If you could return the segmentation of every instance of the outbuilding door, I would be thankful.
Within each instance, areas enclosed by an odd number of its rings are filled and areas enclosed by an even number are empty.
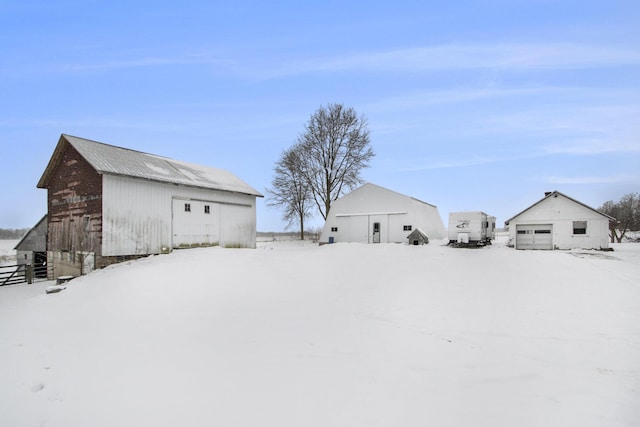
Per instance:
[[[374,222],[373,225],[373,243],[380,243],[380,231],[381,233],[380,226],[380,222]]]
[[[516,225],[516,249],[526,249],[549,250],[553,250],[553,232],[552,234],[553,226],[550,224],[534,224],[530,225]]]
[[[212,202],[174,198],[172,202],[172,242],[173,248],[180,248],[198,246],[206,246],[219,243],[220,239],[221,209],[220,204]]]

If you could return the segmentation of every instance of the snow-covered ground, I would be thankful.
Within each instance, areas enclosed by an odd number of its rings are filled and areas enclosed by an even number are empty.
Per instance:
[[[254,250],[212,248],[187,250],[113,266],[74,280],[61,293],[44,294],[51,282],[0,288],[0,426],[440,426],[634,426],[640,424],[640,244],[613,245],[616,252],[574,251],[517,251],[500,244],[477,250],[449,248],[433,242],[428,246],[340,244],[321,246],[296,242],[262,243]]]

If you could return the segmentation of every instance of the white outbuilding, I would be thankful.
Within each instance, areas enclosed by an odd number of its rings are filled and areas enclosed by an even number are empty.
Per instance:
[[[565,249],[598,249],[607,248],[609,243],[609,222],[615,219],[594,209],[558,191],[544,193],[545,197],[505,222],[509,230],[509,242],[517,249],[538,249],[542,250]]]
[[[403,243],[407,241],[407,237],[417,228],[432,240],[444,239],[445,235],[445,228],[436,206],[376,185],[371,183],[367,183],[335,201],[331,208],[320,237],[321,244],[339,242],[380,243]]]

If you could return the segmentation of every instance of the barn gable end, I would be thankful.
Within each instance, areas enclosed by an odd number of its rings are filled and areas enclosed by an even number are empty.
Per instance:
[[[94,261],[85,257],[101,257],[102,205],[102,177],[65,138],[61,137],[53,156],[38,186],[47,189],[48,222],[47,245],[47,256],[50,269],[50,276],[70,275],[77,276],[88,272],[93,269]]]
[[[63,134],[37,186],[48,190],[48,262],[50,279],[65,275],[78,276],[116,262],[169,251],[175,248],[216,245],[255,248],[256,230],[256,197],[263,197],[260,193],[228,171],[183,162]]]

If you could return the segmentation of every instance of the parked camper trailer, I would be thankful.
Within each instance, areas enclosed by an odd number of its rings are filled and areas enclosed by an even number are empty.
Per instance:
[[[479,211],[473,212],[453,212],[449,214],[448,235],[450,244],[457,246],[482,246],[488,244],[495,238],[495,226],[496,218]]]

